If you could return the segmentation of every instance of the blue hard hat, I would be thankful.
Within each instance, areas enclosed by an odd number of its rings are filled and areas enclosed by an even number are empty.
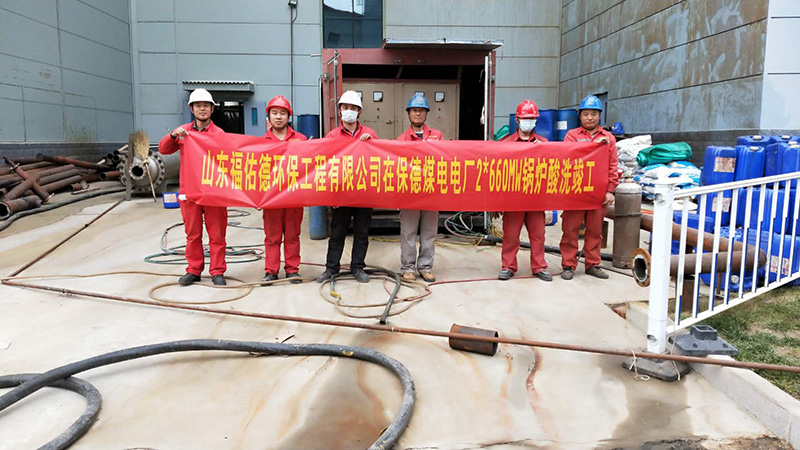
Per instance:
[[[579,111],[585,109],[603,111],[603,107],[602,103],[599,98],[593,95],[589,95],[582,100],[578,109]]]
[[[418,94],[414,94],[409,100],[407,105],[406,110],[407,111],[412,108],[423,108],[430,112],[430,108],[427,100],[424,95]]]

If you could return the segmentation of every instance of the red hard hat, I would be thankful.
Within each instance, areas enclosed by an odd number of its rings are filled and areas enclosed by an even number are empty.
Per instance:
[[[290,103],[286,98],[281,95],[278,95],[270,100],[266,108],[266,113],[269,114],[269,110],[274,107],[278,107],[286,109],[288,111],[288,115],[291,116],[292,114]]]
[[[539,110],[537,105],[533,101],[529,100],[523,100],[518,106],[516,110],[516,117],[521,119],[539,118]]]

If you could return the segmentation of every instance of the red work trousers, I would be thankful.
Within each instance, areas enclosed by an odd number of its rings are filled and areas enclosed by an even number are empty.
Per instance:
[[[280,209],[264,209],[262,214],[265,234],[265,251],[264,255],[265,263],[265,272],[277,275],[280,269],[281,254],[280,247],[283,240],[284,254],[284,269],[287,274],[299,272],[300,256],[300,236],[303,213],[303,208],[282,208]]]
[[[211,276],[224,274],[227,268],[225,258],[227,218],[227,207],[219,207],[203,206],[191,201],[182,201],[180,205],[185,228],[186,242],[185,254],[188,264],[186,272],[200,276],[204,269],[204,255],[202,243],[203,227],[204,220],[206,230],[209,237],[210,259],[210,271]]]
[[[520,244],[520,233],[524,223],[528,232],[531,246],[530,257],[531,270],[534,274],[547,269],[544,253],[545,231],[545,211],[535,211],[521,212],[515,211],[513,212],[505,212],[503,216],[502,268],[515,273],[518,267],[517,262],[517,255]]]
[[[584,264],[587,269],[599,265],[601,260],[602,226],[606,210],[605,206],[600,208],[592,210],[566,211],[562,212],[562,237],[560,243],[560,249],[562,257],[562,268],[577,268],[578,235],[581,223],[585,223],[584,244],[583,248]]]

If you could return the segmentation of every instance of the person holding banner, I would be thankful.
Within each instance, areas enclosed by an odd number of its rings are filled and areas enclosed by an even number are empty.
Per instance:
[[[317,278],[316,282],[321,283],[340,271],[340,260],[343,252],[345,239],[351,218],[353,219],[353,240],[350,270],[357,281],[364,283],[369,282],[369,276],[365,271],[365,259],[369,242],[369,229],[371,221],[372,208],[349,207],[345,206],[333,209],[331,221],[331,235],[329,240],[326,261],[326,270]],[[362,125],[358,120],[362,110],[362,104],[360,96],[356,91],[348,90],[342,94],[338,102],[338,113],[342,125],[326,134],[326,138],[364,140],[377,138],[375,131],[368,127]]]
[[[400,210],[401,259],[401,269],[403,281],[416,281],[415,269],[420,275],[427,283],[436,281],[432,268],[435,252],[435,240],[438,229],[438,211]],[[410,127],[395,140],[405,141],[436,141],[444,139],[441,131],[430,128],[425,124],[428,112],[430,108],[427,100],[422,93],[418,93],[410,98],[406,108],[410,122]],[[419,256],[417,258],[416,237],[419,230],[420,238]]]
[[[503,214],[503,238],[501,258],[502,266],[497,278],[504,281],[513,277],[518,268],[517,255],[520,245],[520,234],[524,223],[529,235],[530,245],[530,261],[532,274],[543,281],[552,282],[552,276],[547,270],[544,247],[545,243],[545,211],[508,211]],[[528,142],[534,144],[548,141],[533,131],[539,114],[538,106],[532,100],[524,100],[517,106],[515,118],[518,128],[515,133],[506,137],[502,141],[513,142]]]
[[[608,171],[608,185],[603,202],[596,209],[572,211],[564,211],[562,215],[562,236],[560,244],[562,259],[562,272],[561,277],[566,280],[571,280],[577,267],[578,234],[581,224],[585,222],[585,228],[583,252],[584,257],[585,273],[604,280],[610,277],[599,266],[601,258],[602,227],[606,209],[614,200],[614,191],[619,183],[618,164],[618,157],[615,137],[609,132],[599,127],[600,117],[603,107],[602,102],[595,96],[591,95],[584,98],[579,107],[579,117],[581,126],[568,131],[564,139],[565,142],[599,142],[607,145],[609,162]]]
[[[226,247],[227,207],[203,206],[185,198],[183,182],[190,175],[184,171],[185,167],[182,163],[180,172],[181,186],[179,192],[180,206],[185,228],[186,240],[185,254],[188,264],[185,275],[178,280],[180,285],[187,286],[201,280],[201,274],[204,269],[204,252],[202,243],[203,223],[209,236],[210,258],[210,273],[214,285],[226,285],[224,274],[227,268],[225,259]],[[178,127],[162,138],[157,149],[163,154],[170,154],[180,151],[183,157],[183,138],[191,133],[224,134],[223,130],[216,126],[210,119],[215,105],[211,95],[206,89],[196,89],[190,95],[188,105],[194,117],[193,121]]]
[[[291,278],[290,283],[295,284],[303,283],[299,278],[300,250],[300,236],[303,213],[303,207],[293,208],[263,209],[262,214],[265,236],[264,244],[265,274],[261,281],[273,281],[278,279],[281,259],[281,243],[283,240],[284,254],[284,270],[287,278]],[[270,100],[266,108],[267,117],[269,128],[264,138],[271,143],[277,143],[283,141],[307,141],[306,136],[297,132],[287,125],[292,114],[290,102],[284,97],[279,95]]]

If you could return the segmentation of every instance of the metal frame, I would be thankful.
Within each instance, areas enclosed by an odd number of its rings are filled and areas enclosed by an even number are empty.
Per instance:
[[[665,353],[667,336],[774,289],[800,278],[800,270],[794,270],[795,261],[800,255],[794,255],[798,234],[798,214],[800,210],[800,195],[795,194],[794,203],[790,205],[791,188],[800,178],[799,172],[696,188],[675,192],[672,181],[656,183],[653,222],[647,343],[647,352]],[[686,278],[685,268],[689,205],[690,197],[698,197],[698,230],[699,238],[695,268],[693,272],[695,284],[692,294],[691,317],[682,319],[681,314],[684,299],[682,287]],[[740,208],[745,208],[742,240],[747,249],[749,236],[755,229],[755,256],[751,263],[744,255],[737,273],[731,271],[735,230],[726,238],[720,234],[721,226],[735,229]],[[676,200],[683,200],[677,271],[675,279],[675,307],[671,323],[668,308],[673,211]],[[700,280],[704,233],[713,234],[708,302],[700,303]],[[705,230],[709,196],[713,194],[717,206],[713,210],[714,230]],[[727,256],[724,270],[716,271],[722,240],[727,238]],[[765,273],[762,283],[758,276],[760,251],[766,252]],[[759,188],[758,211],[751,210],[755,187]],[[747,270],[752,270],[752,286],[744,289]],[[765,248],[761,248],[761,231],[770,231]],[[773,257],[773,242],[779,234],[780,247]],[[791,236],[789,255],[783,255],[787,236]],[[745,206],[738,204],[742,189],[746,190]],[[729,210],[726,206],[725,192],[731,192]],[[730,290],[735,278],[738,274],[738,289]],[[726,223],[723,219],[723,214],[730,212],[730,220]],[[771,193],[769,204],[765,205],[768,189]],[[780,231],[775,230],[776,220],[779,216]],[[757,220],[754,227],[750,225],[754,213]],[[718,290],[722,291],[721,304],[717,304],[719,299]],[[768,227],[761,227],[765,219],[769,221]],[[788,262],[788,268],[784,272],[784,262]],[[782,194],[782,205],[777,203]],[[716,288],[722,282],[725,288]],[[774,265],[777,273],[771,273]]]

